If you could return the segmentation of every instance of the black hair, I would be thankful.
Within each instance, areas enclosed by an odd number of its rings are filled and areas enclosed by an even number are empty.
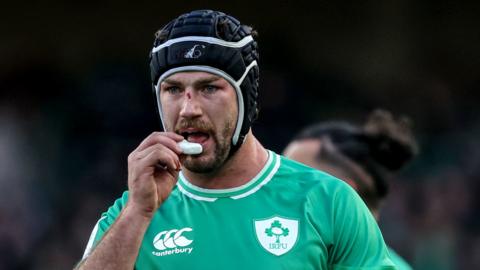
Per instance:
[[[389,111],[381,110],[375,110],[370,114],[366,123],[362,126],[358,126],[345,122],[340,121],[319,123],[308,127],[301,131],[294,139],[295,140],[328,138],[337,150],[365,170],[372,178],[374,182],[375,188],[374,198],[366,201],[370,208],[377,208],[380,201],[385,198],[389,191],[388,180],[392,173],[399,171],[402,168],[418,153],[418,146],[413,136],[410,121],[405,117],[396,120]],[[320,151],[316,157],[321,160],[322,151]],[[367,194],[359,194],[363,197]]]

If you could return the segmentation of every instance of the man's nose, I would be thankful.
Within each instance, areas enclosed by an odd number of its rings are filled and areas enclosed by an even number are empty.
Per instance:
[[[191,118],[200,116],[202,112],[201,109],[197,96],[193,89],[187,88],[184,93],[184,95],[182,107],[180,112],[180,116],[186,118]]]

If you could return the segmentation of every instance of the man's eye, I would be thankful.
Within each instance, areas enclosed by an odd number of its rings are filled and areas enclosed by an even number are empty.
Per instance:
[[[204,91],[207,93],[212,93],[216,92],[219,88],[217,86],[211,85],[207,85],[204,87]]]
[[[169,93],[172,94],[176,94],[180,92],[180,88],[176,86],[169,86],[167,87],[166,88],[165,86],[164,91]]]

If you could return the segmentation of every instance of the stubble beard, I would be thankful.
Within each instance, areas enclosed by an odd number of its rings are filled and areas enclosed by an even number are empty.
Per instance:
[[[228,158],[231,147],[231,139],[232,139],[235,120],[231,116],[226,120],[223,131],[219,135],[211,134],[215,147],[212,155],[208,156],[203,156],[201,155],[197,157],[193,156],[188,156],[185,160],[183,164],[188,170],[195,173],[206,174],[212,173],[216,171],[224,165]]]

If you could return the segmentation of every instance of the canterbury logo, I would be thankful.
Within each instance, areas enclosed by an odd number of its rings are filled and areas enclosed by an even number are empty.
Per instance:
[[[184,58],[190,59],[194,59],[199,58],[202,54],[202,50],[201,52],[200,48],[204,49],[207,46],[203,45],[196,44],[189,50],[184,54]]]
[[[185,247],[191,244],[194,241],[189,239],[182,235],[185,232],[191,232],[192,228],[186,227],[180,230],[174,229],[167,231],[163,231],[159,233],[154,237],[153,242],[154,247],[159,250],[171,249],[179,247]]]

